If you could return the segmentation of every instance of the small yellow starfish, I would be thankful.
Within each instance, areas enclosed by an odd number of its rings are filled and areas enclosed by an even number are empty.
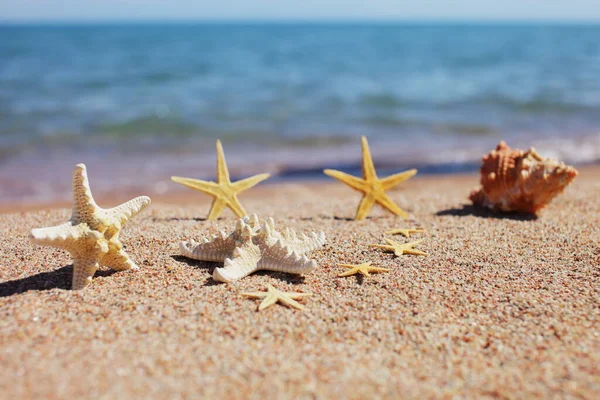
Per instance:
[[[338,180],[356,190],[364,193],[363,197],[359,205],[355,216],[355,220],[361,220],[365,218],[375,203],[379,204],[396,215],[406,218],[407,214],[390,199],[385,192],[412,177],[417,173],[416,169],[409,170],[380,179],[377,176],[366,137],[362,136],[362,149],[363,157],[362,161],[363,179],[353,176],[337,170],[325,169],[323,173]]]
[[[270,283],[267,287],[269,289],[265,292],[240,293],[241,295],[253,298],[264,298],[258,308],[258,312],[274,304],[278,301],[287,306],[293,307],[298,309],[303,310],[304,306],[296,301],[295,300],[313,295],[309,293],[284,292],[274,288]]]
[[[215,198],[212,204],[208,217],[209,220],[214,220],[218,218],[225,206],[229,207],[239,218],[244,217],[246,212],[237,197],[237,194],[248,189],[268,178],[271,175],[266,173],[257,175],[232,183],[230,180],[229,174],[225,159],[221,141],[217,140],[216,146],[217,152],[217,182],[199,180],[195,179],[172,176],[172,180],[196,190],[207,193]]]
[[[345,277],[353,275],[359,273],[366,277],[369,277],[371,272],[385,272],[389,271],[389,269],[371,266],[371,261],[363,263],[357,265],[347,264],[338,264],[338,266],[345,267],[350,269],[345,272],[338,275],[338,277]]]
[[[375,244],[371,244],[368,246],[380,248],[390,251],[394,252],[396,256],[400,256],[404,254],[427,256],[427,253],[414,249],[415,246],[423,242],[423,239],[408,243],[400,243],[395,241],[388,238],[385,238],[389,245]]]
[[[390,235],[397,234],[401,234],[406,237],[409,238],[412,233],[424,233],[425,230],[422,228],[408,228],[404,229],[394,229],[386,232],[386,234],[392,234]]]

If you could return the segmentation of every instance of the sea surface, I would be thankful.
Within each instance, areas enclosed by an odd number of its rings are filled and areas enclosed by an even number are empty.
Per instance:
[[[600,161],[600,26],[569,25],[349,24],[294,24],[190,23],[186,24],[58,25],[0,26],[0,204],[64,201],[70,198],[70,175],[75,163],[86,162],[94,192],[107,195],[125,192],[160,194],[189,190],[169,181],[171,175],[214,179],[215,140],[221,138],[233,178],[261,172],[273,172],[272,181],[319,177],[322,168],[338,168],[357,173],[360,159],[360,135],[367,135],[381,175],[416,166],[423,173],[447,173],[477,170],[480,157],[504,138],[512,147],[535,147],[540,153],[578,164]]]

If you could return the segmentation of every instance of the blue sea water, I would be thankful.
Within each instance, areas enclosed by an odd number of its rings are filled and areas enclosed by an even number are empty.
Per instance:
[[[504,138],[511,146],[534,147],[575,164],[600,160],[600,26],[535,25],[361,24],[146,24],[79,26],[0,26],[0,201],[38,201],[68,196],[68,185],[57,190],[39,181],[64,181],[75,162],[86,162],[105,191],[136,187],[164,193],[170,174],[211,178],[214,174],[214,141],[221,137],[234,176],[267,170],[281,177],[305,176],[324,167],[355,167],[360,157],[359,136],[368,135],[377,164],[391,171],[414,165],[425,171],[448,172],[475,168],[482,153]]]

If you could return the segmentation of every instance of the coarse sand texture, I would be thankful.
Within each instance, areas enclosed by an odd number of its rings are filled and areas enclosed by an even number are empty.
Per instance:
[[[27,237],[32,228],[59,224],[70,218],[69,208],[0,214],[1,249],[0,258],[0,384],[3,398],[236,398],[571,398],[598,399],[600,385],[600,168],[581,168],[579,177],[536,217],[495,213],[467,204],[466,196],[479,179],[475,174],[464,176],[424,176],[405,182],[401,191],[387,191],[389,198],[405,207],[407,221],[376,207],[364,221],[349,220],[347,213],[357,205],[345,186],[334,183],[288,183],[260,186],[245,194],[245,206],[263,218],[274,217],[274,225],[302,232],[323,232],[328,242],[309,253],[319,268],[302,275],[260,271],[228,285],[213,280],[213,272],[224,264],[185,258],[178,247],[181,241],[233,231],[238,219],[233,216],[217,220],[197,219],[209,211],[210,202],[191,193],[185,198],[154,197],[152,208],[130,220],[120,234],[122,248],[141,269],[117,273],[101,265],[87,289],[71,292],[72,256],[59,248],[33,246]],[[405,241],[426,239],[416,247],[428,256],[397,255],[367,245],[384,242],[385,232],[406,227],[424,227],[425,232]],[[260,302],[241,293],[267,293],[269,285],[282,292],[312,294],[297,301],[305,310],[276,304],[257,312]],[[384,273],[338,277],[344,270],[338,264],[367,264],[390,270]],[[102,205],[118,204],[128,199],[123,196],[96,199]]]

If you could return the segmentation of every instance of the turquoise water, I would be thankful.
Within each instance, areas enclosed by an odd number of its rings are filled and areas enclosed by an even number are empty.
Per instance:
[[[391,170],[416,165],[424,171],[447,172],[474,169],[481,154],[503,139],[518,147],[536,146],[541,151],[576,163],[600,160],[600,26],[296,24],[210,24],[164,25],[141,24],[93,26],[5,26],[0,28],[0,201],[34,201],[64,197],[63,189],[41,188],[35,181],[64,181],[75,162],[86,162],[106,192],[119,187],[162,192],[174,188],[166,183],[171,173],[211,178],[214,173],[214,140],[221,137],[235,176],[267,170],[283,178],[310,175],[323,167],[356,167],[360,155],[358,137],[367,134],[380,165]],[[20,183],[14,176],[25,176],[32,184]]]

